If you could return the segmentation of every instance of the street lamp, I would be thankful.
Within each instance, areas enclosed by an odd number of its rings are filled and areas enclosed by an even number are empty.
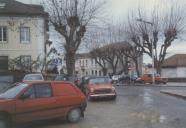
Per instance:
[[[154,85],[155,81],[154,68],[154,47],[153,42],[151,42],[152,44],[151,43],[152,57],[152,82]],[[152,22],[146,21],[140,18],[141,19],[136,19],[136,21],[141,22],[143,22],[145,24],[149,24],[153,27],[154,24]]]

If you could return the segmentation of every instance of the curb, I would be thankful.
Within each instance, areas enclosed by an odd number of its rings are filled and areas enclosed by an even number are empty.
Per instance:
[[[151,85],[153,84],[149,85],[139,84],[133,84],[131,85],[127,84],[129,85],[123,84],[119,85],[120,86],[116,85],[113,86],[119,86],[117,87],[122,86],[132,86],[130,87],[134,86],[135,88],[135,86],[140,87],[186,87],[186,86],[178,85]]]
[[[166,94],[172,96],[186,100],[186,94],[185,96],[177,93],[174,93],[166,91],[160,91],[160,93]]]

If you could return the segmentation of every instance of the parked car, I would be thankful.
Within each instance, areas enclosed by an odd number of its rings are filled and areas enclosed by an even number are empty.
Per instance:
[[[97,98],[110,98],[115,99],[117,95],[115,89],[115,88],[111,83],[111,81],[109,77],[91,77],[87,80],[86,84],[87,82],[86,87],[86,93],[88,100],[91,100]]]
[[[59,74],[61,75],[57,75],[54,80],[57,81],[67,81],[68,80],[68,76],[64,74]]]
[[[69,76],[65,74],[60,74],[62,75],[57,75],[55,79],[53,80],[58,81],[68,81],[73,83],[85,94],[86,94],[85,91],[84,84],[82,80],[83,79],[77,76]]]
[[[44,78],[42,74],[26,74],[23,79],[23,81],[44,81]]]
[[[113,75],[112,78],[112,83],[118,83],[119,81],[119,77],[120,79],[121,75]]]
[[[9,89],[0,95],[0,128],[8,128],[10,125],[10,123],[14,124],[21,123],[25,123],[27,122],[41,120],[57,118],[64,118],[64,117],[70,122],[76,122],[80,120],[80,118],[84,116],[84,112],[86,107],[86,98],[84,94],[75,86],[71,83],[67,82],[45,81],[32,81],[34,82],[17,83],[17,85]]]
[[[80,85],[81,79],[80,77],[76,76],[69,76],[65,74],[60,74],[62,75],[57,75],[55,79],[55,81],[69,81],[73,83],[78,86]]]
[[[153,77],[152,74],[145,74],[143,75],[134,82],[138,83],[142,83],[146,84],[147,83],[151,83],[152,85],[153,81]],[[166,84],[167,82],[167,78],[162,78],[159,74],[155,74],[154,76],[155,80],[154,78],[156,84],[162,84],[160,83]]]
[[[124,75],[122,76],[118,79],[118,83],[123,84],[130,84],[128,83],[132,82],[136,81],[137,77],[136,75],[130,75],[132,76],[128,75]]]

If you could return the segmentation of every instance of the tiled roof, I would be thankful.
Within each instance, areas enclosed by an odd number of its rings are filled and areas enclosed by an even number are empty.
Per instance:
[[[166,59],[163,64],[162,67],[186,67],[186,54],[176,54]]]
[[[119,42],[111,43],[102,47],[99,48],[102,49],[109,47],[122,47],[120,46],[125,47],[127,48],[132,46],[127,42],[125,41],[121,42]],[[91,58],[91,54],[89,53],[82,53],[80,54],[76,54],[76,59],[80,59]]]
[[[110,48],[115,47],[122,48],[120,47],[125,48],[130,48],[131,46],[132,45],[128,42],[126,41],[122,41],[120,42],[114,42],[109,44],[102,47],[101,46],[102,49],[110,47]]]
[[[88,53],[78,53],[80,54],[76,54],[76,59],[81,59],[90,58],[92,56]]]
[[[0,8],[0,16],[48,16],[48,15],[44,10],[44,8],[40,5],[26,4],[19,2],[15,0],[0,0],[0,4],[2,5],[3,3],[5,6]]]

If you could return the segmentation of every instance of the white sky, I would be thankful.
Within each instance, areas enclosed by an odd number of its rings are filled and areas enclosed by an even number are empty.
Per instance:
[[[107,0],[108,2],[106,7],[106,11],[107,11],[109,17],[114,20],[121,20],[125,19],[128,15],[128,13],[134,11],[138,9],[138,7],[145,9],[146,11],[147,12],[151,10],[155,7],[157,8],[161,8],[166,9],[167,5],[171,3],[171,2],[175,2],[178,4],[185,5],[186,7],[186,0]],[[186,53],[186,41],[176,41],[178,42],[174,42],[172,46],[168,49],[168,56],[178,53]],[[18,1],[26,3],[38,4],[40,3],[39,0],[18,0]],[[145,56],[144,59],[146,62],[150,62],[151,59]]]

